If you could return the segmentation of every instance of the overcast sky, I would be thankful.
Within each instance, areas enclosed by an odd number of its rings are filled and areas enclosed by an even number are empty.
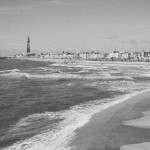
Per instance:
[[[31,40],[31,49],[36,49],[39,51],[45,51],[50,52],[49,48],[50,49],[62,50],[66,49],[73,50],[73,49],[80,50],[91,50],[98,49],[101,51],[124,50],[131,51],[150,50],[150,0],[0,0],[0,54],[9,52],[11,53],[26,52],[26,44],[28,34]]]

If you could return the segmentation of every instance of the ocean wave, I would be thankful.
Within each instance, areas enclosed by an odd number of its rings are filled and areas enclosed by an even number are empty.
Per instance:
[[[76,86],[76,84],[74,83],[68,83],[65,85],[71,87],[69,86],[73,87],[71,86]]]
[[[97,70],[109,69],[108,68],[107,66],[93,65],[78,65],[76,66],[82,68],[90,70],[92,69]]]
[[[0,71],[0,73],[4,73],[15,72],[19,72],[21,70],[17,69],[12,69],[10,70],[6,70]]]
[[[82,75],[84,74],[80,74],[76,73],[78,74],[68,73],[64,73],[60,71],[49,73],[43,73],[45,74],[38,73],[34,74],[32,73],[28,74],[30,73],[21,72],[20,70],[11,70],[11,72],[2,74],[0,74],[0,76],[7,77],[15,78],[24,77],[31,79],[92,79],[90,80],[95,79],[124,79],[133,80],[133,78],[129,76],[112,76],[111,74],[104,72],[100,72],[102,73],[96,74],[97,73]]]
[[[126,74],[128,77],[128,75],[132,77],[150,77],[150,71],[146,70],[129,70],[125,72],[123,72],[125,76]]]
[[[110,81],[97,81],[89,83],[84,84],[84,86],[94,87],[101,88],[107,90],[116,91],[129,92],[133,92],[138,90],[142,90],[146,88],[149,88],[150,87],[150,83],[148,82],[143,82],[142,84],[140,83],[136,83],[130,80],[122,80],[114,81],[108,80]]]
[[[64,120],[57,124],[53,130],[48,130],[45,132],[37,135],[31,138],[16,143],[11,146],[7,147],[2,150],[25,150],[23,149],[30,150],[69,150],[71,149],[70,144],[71,140],[75,137],[75,130],[85,125],[95,113],[97,113],[109,107],[124,101],[129,98],[136,94],[137,94],[137,92],[132,94],[124,96],[125,97],[120,97],[113,99],[98,100],[98,101],[91,102],[72,107],[70,110],[66,110],[59,112],[54,112],[56,113],[51,112],[47,112],[42,114],[35,114],[27,117],[19,121],[19,123],[15,126],[18,127],[22,127],[21,126],[25,127],[29,123],[36,119],[47,118],[52,119],[57,118],[61,118]]]
[[[82,70],[78,71],[78,73],[86,73],[90,71],[88,70]]]
[[[146,73],[144,74],[140,74],[137,76],[144,77],[150,77],[150,73]]]
[[[116,86],[116,87],[120,86],[124,86],[126,88],[128,86],[132,86],[136,84],[132,81],[124,80],[119,80],[117,81],[98,81],[90,83],[86,83],[85,86],[91,86],[89,85],[94,86],[103,86],[108,85],[112,87],[112,86]]]
[[[47,72],[51,73],[55,72],[56,73],[60,73],[61,71],[61,69],[56,69],[48,67],[39,67],[41,68],[36,68],[36,71],[41,72]]]
[[[96,69],[94,70],[101,69],[107,69],[108,67],[109,66],[98,65],[100,64],[96,65],[92,64],[93,65],[89,64],[79,64],[81,63],[77,64],[60,64],[54,63],[56,64],[52,64],[52,66],[60,66],[70,68],[68,67],[77,68],[85,68],[89,70],[92,69]]]
[[[34,134],[38,134],[39,130],[40,132],[42,131],[50,128],[50,126],[55,124],[56,123],[58,122],[56,121],[60,119],[56,113],[52,113],[35,114],[29,116],[21,119],[13,126],[12,125],[7,133],[7,137],[14,137],[22,135],[24,136],[25,135],[30,135],[34,133]]]
[[[0,74],[0,76],[14,78],[25,77],[29,78],[31,76],[27,73],[19,72],[21,71],[17,69],[13,69],[11,70],[6,73],[6,72],[2,74]]]
[[[53,73],[51,74],[31,74],[27,77],[29,78],[33,78],[31,79],[35,78],[48,79],[91,79],[89,80],[98,79],[124,79],[133,80],[133,78],[128,76],[110,76],[112,75],[107,73],[103,74],[99,75],[101,74],[85,74],[87,75],[78,74],[62,73]]]

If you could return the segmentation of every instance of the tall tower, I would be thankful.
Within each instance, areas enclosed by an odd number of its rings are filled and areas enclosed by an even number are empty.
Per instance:
[[[30,39],[28,35],[27,42],[27,53],[30,53]]]

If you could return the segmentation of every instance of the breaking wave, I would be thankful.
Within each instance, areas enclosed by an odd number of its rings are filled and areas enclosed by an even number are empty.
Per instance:
[[[40,114],[34,114],[20,120],[19,121],[9,132],[14,132],[19,129],[21,132],[21,128],[23,129],[27,126],[38,120],[45,119],[50,119],[48,120],[57,119],[61,119],[63,120],[59,123],[54,125],[56,126],[51,130],[47,129],[46,131],[31,138],[16,143],[11,146],[7,147],[2,150],[25,150],[23,149],[30,150],[70,150],[71,148],[69,145],[71,141],[75,136],[75,130],[80,127],[81,127],[87,123],[94,114],[99,112],[109,107],[117,104],[124,101],[133,96],[139,93],[135,92],[135,93],[129,95],[129,94],[124,96],[113,99],[96,100],[96,101],[87,103],[72,107],[70,110],[66,110],[58,112],[48,112]]]
[[[21,70],[17,69],[13,69],[11,70],[3,71],[2,75],[1,73],[0,76],[14,78],[25,77],[29,78],[31,76],[27,73],[23,73],[19,71]]]
[[[18,136],[19,137],[29,137],[25,135],[31,135],[28,139],[20,141],[8,147],[3,149],[4,150],[57,150],[70,150],[69,144],[75,136],[75,130],[80,127],[86,124],[91,118],[91,116],[107,108],[123,101],[131,97],[136,94],[140,91],[149,87],[149,80],[144,80],[141,78],[136,79],[133,77],[140,76],[149,76],[149,72],[144,70],[129,68],[108,67],[101,65],[85,65],[81,64],[73,65],[58,64],[54,64],[50,66],[44,66],[36,68],[28,68],[25,70],[14,69],[10,70],[0,71],[0,76],[7,78],[24,78],[33,80],[38,79],[37,81],[42,80],[54,80],[53,85],[49,85],[48,83],[44,82],[40,84],[39,89],[43,88],[42,90],[46,93],[44,96],[36,99],[32,102],[37,102],[37,99],[45,100],[51,96],[54,100],[60,93],[60,100],[65,103],[64,105],[71,109],[59,111],[59,108],[55,108],[57,112],[51,112],[39,113],[33,114],[21,119],[14,125],[10,124],[9,129],[6,136],[11,137],[14,139]],[[93,90],[91,93],[95,95],[102,91],[102,92],[107,93],[108,91],[114,93],[115,98],[109,99],[102,99],[89,102],[85,103],[75,106],[70,107],[69,103],[73,97],[76,90],[79,91],[79,98],[81,100],[88,95],[89,90]],[[47,86],[45,83],[49,86],[55,91],[54,95],[49,94],[49,90],[47,90]],[[69,93],[71,95],[68,100],[69,102],[66,102],[66,97],[63,97],[65,92],[68,97]],[[124,93],[134,93],[132,94],[124,95],[120,97],[116,96]],[[57,82],[58,79],[70,79],[68,80],[62,80],[62,82]],[[29,81],[28,87],[33,88]],[[94,88],[84,87],[85,86],[95,87]],[[80,79],[78,80],[69,80],[71,79]],[[83,91],[83,97],[80,95]],[[28,96],[26,100],[30,100]],[[34,93],[37,93],[36,88]],[[79,103],[74,102],[74,105]],[[53,86],[54,84],[60,86]],[[42,111],[49,109],[46,108]],[[17,87],[23,87],[22,85]],[[66,90],[67,87],[70,90]],[[25,93],[22,89],[23,94]],[[44,107],[45,105],[40,107]],[[53,102],[52,105],[53,108]]]
[[[95,79],[124,79],[133,80],[133,78],[129,76],[112,76],[111,74],[104,72],[102,72],[98,74],[85,74],[87,75],[82,74],[64,73],[60,71],[56,71],[56,73],[53,69],[53,72],[49,73],[43,73],[45,74],[37,73],[36,74],[21,72],[21,71],[17,69],[13,69],[13,70],[6,72],[6,71],[0,74],[0,76],[14,78],[25,77],[31,79],[37,79],[35,78],[44,79],[92,79],[90,80]]]
[[[131,93],[131,92],[143,90],[143,89],[148,88],[150,87],[150,83],[148,82],[143,82],[142,84],[140,83],[136,83],[130,80],[119,80],[117,81],[98,81],[84,84],[84,86],[96,87],[107,90],[116,91],[116,90],[118,91],[127,92]]]

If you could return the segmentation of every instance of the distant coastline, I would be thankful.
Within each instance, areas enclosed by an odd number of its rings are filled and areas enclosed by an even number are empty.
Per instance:
[[[86,63],[87,64],[92,64],[90,63],[97,65],[102,65],[117,66],[123,66],[121,65],[125,66],[125,65],[129,66],[127,65],[132,66],[137,66],[135,65],[140,66],[144,66],[142,65],[150,66],[150,62],[136,62],[120,61],[101,61],[85,60],[75,60],[75,62],[71,63],[72,62],[66,63],[69,64],[74,64],[74,65],[78,64],[82,64]],[[65,59],[57,59],[41,58],[16,58],[22,60],[38,61],[42,61],[47,62],[66,64]]]

